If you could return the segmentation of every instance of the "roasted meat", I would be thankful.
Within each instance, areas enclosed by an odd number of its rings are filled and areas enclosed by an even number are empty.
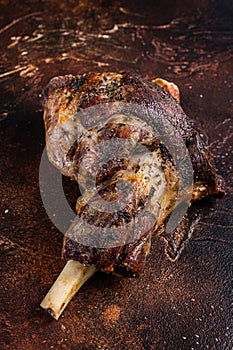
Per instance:
[[[214,169],[212,156],[204,145],[199,135],[179,104],[179,91],[176,86],[161,79],[149,82],[128,73],[89,73],[77,77],[70,75],[53,78],[44,91],[44,120],[46,132],[46,143],[49,160],[64,175],[79,183],[82,195],[77,199],[77,215],[64,238],[63,257],[68,260],[77,261],[85,267],[90,266],[103,271],[136,276],[141,272],[150,248],[151,237],[169,217],[174,209],[185,203],[189,206],[191,202],[211,195],[224,195],[224,185]]]

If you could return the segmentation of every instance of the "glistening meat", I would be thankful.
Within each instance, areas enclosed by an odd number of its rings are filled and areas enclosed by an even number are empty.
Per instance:
[[[78,275],[75,292],[97,268],[107,273],[111,272],[132,276],[138,276],[143,268],[150,249],[151,236],[159,230],[176,207],[182,203],[193,201],[212,195],[224,195],[224,183],[215,173],[212,156],[204,145],[199,135],[179,104],[179,91],[176,86],[161,79],[149,82],[128,73],[89,73],[76,77],[70,75],[53,78],[44,92],[45,106],[44,118],[46,133],[46,141],[48,156],[51,163],[60,170],[62,174],[77,182],[82,190],[82,195],[77,200],[76,209],[77,215],[64,238],[63,255],[69,262],[62,275],[42,303],[42,307],[49,309],[53,316],[57,319],[74,293],[67,290],[67,296],[59,298],[60,306],[56,301],[56,284],[60,287],[62,278],[72,276],[72,284]],[[191,167],[192,183],[186,176]],[[71,271],[74,266],[76,273]]]

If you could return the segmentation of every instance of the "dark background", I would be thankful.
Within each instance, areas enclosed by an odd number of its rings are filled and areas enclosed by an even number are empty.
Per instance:
[[[233,346],[232,315],[232,230],[233,226],[232,191],[232,177],[233,25],[233,1],[211,1],[205,0],[185,1],[70,1],[0,1],[0,183],[1,307],[0,322],[1,328],[0,349],[46,349],[93,350],[147,349],[185,350],[208,349],[231,350]],[[191,239],[179,260],[175,264],[169,261],[164,252],[164,242],[158,237],[153,238],[152,249],[144,272],[139,279],[126,279],[97,273],[80,291],[67,308],[58,322],[43,314],[37,307],[65,263],[60,258],[63,236],[53,225],[48,218],[41,202],[38,181],[39,162],[44,146],[44,134],[40,93],[52,76],[68,73],[78,74],[90,71],[118,71],[129,70],[149,79],[160,77],[173,81],[180,87],[182,105],[186,113],[198,124],[214,155],[217,170],[225,178],[228,195],[222,200],[204,202],[203,207],[210,207],[196,225]]]

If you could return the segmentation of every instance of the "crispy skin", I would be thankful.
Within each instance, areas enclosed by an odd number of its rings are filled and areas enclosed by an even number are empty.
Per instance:
[[[179,104],[168,92],[156,84],[150,83],[128,73],[90,73],[76,77],[69,75],[52,79],[44,92],[45,108],[44,119],[46,131],[46,140],[49,159],[63,174],[70,177],[88,191],[77,201],[77,218],[68,231],[64,241],[63,256],[68,259],[74,259],[86,264],[94,263],[105,272],[114,272],[138,275],[143,268],[150,246],[151,235],[169,215],[175,206],[180,179],[174,166],[175,162],[165,145],[167,141],[175,148],[180,141],[174,133],[167,131],[169,140],[165,138],[162,143],[158,134],[152,127],[158,120],[163,129],[170,125],[178,132],[187,148],[192,163],[194,180],[192,200],[200,199],[210,195],[224,195],[224,184],[215,173],[212,156],[208,151]],[[101,198],[110,203],[117,199],[122,203],[128,203],[128,191],[132,201],[122,209],[104,213],[97,208]],[[104,162],[105,149],[96,150],[101,142],[106,142],[114,138],[115,142],[114,147],[120,150],[115,158]],[[117,233],[111,238],[101,233],[107,228],[117,228]],[[138,226],[143,227],[136,239],[132,239],[133,229],[137,220]],[[111,102],[124,102],[124,108],[119,112]],[[131,192],[119,187],[119,183],[130,183],[132,188]],[[98,113],[88,113],[88,107],[98,106]],[[95,236],[101,247],[93,247],[91,243]],[[137,117],[137,108],[139,104],[144,112],[142,116]],[[88,230],[80,224],[80,219],[89,224]],[[93,186],[97,189],[98,196],[90,191]],[[121,150],[121,139],[127,142]],[[156,184],[156,176],[160,176],[160,184]],[[156,175],[153,165],[161,172]],[[137,148],[138,143],[144,146],[141,150]],[[111,247],[105,244],[111,242]],[[87,244],[80,243],[80,239]]]

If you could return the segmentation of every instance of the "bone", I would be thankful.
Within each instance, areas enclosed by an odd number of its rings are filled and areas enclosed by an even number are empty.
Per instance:
[[[40,305],[45,310],[54,318],[58,320],[60,316],[70,301],[82,286],[96,271],[95,265],[86,266],[78,262],[73,260],[69,260],[45,297],[42,301]]]

